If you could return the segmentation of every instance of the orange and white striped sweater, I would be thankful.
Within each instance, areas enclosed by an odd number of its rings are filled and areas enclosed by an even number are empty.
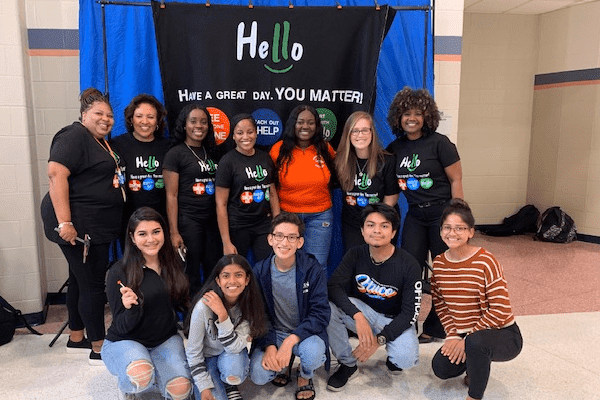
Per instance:
[[[458,338],[462,334],[467,334],[486,329],[497,329],[514,324],[514,316],[512,312],[506,281],[502,268],[493,255],[481,247],[474,255],[465,260],[454,262],[448,260],[444,253],[437,256],[433,263],[433,276],[431,282],[432,288],[433,304],[445,330],[447,338]]]

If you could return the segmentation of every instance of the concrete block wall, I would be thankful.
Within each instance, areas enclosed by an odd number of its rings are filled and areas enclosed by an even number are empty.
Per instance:
[[[5,0],[0,3],[0,92],[0,117],[3,121],[0,132],[0,294],[25,313],[37,312],[41,310],[46,289],[44,271],[42,267],[40,247],[40,236],[37,229],[38,205],[37,197],[38,175],[36,159],[36,144],[33,120],[33,104],[31,100],[31,74],[27,54],[27,34],[25,22],[25,4],[20,0]]]

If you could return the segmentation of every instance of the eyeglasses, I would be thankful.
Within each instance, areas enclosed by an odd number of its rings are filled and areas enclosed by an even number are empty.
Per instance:
[[[357,136],[362,135],[368,135],[372,132],[371,128],[363,128],[361,129],[353,129],[350,131],[351,135]]]
[[[289,243],[294,243],[301,237],[298,235],[285,235],[279,232],[277,233],[271,233],[272,237],[277,241],[279,242],[283,241],[284,238],[288,238],[287,239]]]
[[[449,225],[443,225],[441,228],[442,233],[446,233],[445,234],[449,233],[453,230],[454,232],[458,234],[462,234],[463,233],[469,229],[469,227],[463,226],[457,226],[453,227]]]

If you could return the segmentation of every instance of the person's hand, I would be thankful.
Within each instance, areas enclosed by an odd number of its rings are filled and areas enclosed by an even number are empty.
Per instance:
[[[377,344],[377,341],[368,322],[366,318],[362,312],[357,312],[353,317],[355,321],[357,333],[359,341],[359,345],[366,349],[370,349],[372,346]]]
[[[58,233],[61,238],[65,241],[71,243],[69,244],[75,245],[76,243],[77,232],[73,225],[68,224],[64,224],[60,229]]]
[[[269,345],[266,349],[261,363],[264,369],[277,372],[281,370],[284,366],[280,366],[277,356],[278,351],[275,345]]]
[[[216,400],[213,394],[211,389],[209,388],[210,389],[206,389],[201,392],[201,400]]]
[[[360,344],[356,347],[352,353],[357,360],[361,362],[365,362],[376,352],[379,347],[379,345],[376,341],[375,344],[370,347],[365,347]]]
[[[185,245],[182,236],[177,232],[172,232],[170,236],[172,245],[175,249],[177,249],[181,247],[185,247]]]
[[[465,343],[464,339],[459,339],[449,338],[451,339],[446,339],[441,349],[441,354],[449,358],[450,362],[454,364],[458,364],[466,362]]]
[[[226,309],[221,299],[215,291],[211,290],[204,294],[202,300],[204,304],[205,304],[218,316],[219,322],[223,322],[228,318],[228,314]]]
[[[235,246],[232,242],[228,242],[223,244],[223,253],[224,255],[233,254],[238,254],[237,248]]]
[[[299,340],[299,337],[296,341],[297,336],[293,334],[287,337],[282,343],[277,352],[276,356],[280,369],[284,368],[288,366],[292,355],[292,350],[294,346]]]
[[[120,292],[122,296],[122,302],[124,306],[126,309],[130,309],[133,305],[138,305],[138,297],[132,289],[124,286],[120,288]]]

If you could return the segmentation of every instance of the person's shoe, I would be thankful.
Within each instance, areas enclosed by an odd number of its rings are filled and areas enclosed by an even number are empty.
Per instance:
[[[390,361],[390,360],[389,356],[386,360],[386,365],[391,375],[400,375],[403,370],[403,369],[398,367]]]
[[[228,400],[243,400],[242,396],[238,388],[238,386],[234,385],[225,384],[225,388],[227,399]]]
[[[91,350],[92,346],[88,339],[84,337],[81,341],[77,342],[72,341],[69,337],[66,347],[67,351],[67,353],[77,353],[88,352]]]
[[[435,338],[432,336],[421,334],[420,336],[419,334],[418,340],[420,344],[424,344],[431,343],[435,341]]]
[[[467,373],[464,378],[463,382],[465,386],[469,387],[469,377]]]
[[[358,369],[356,365],[352,367],[341,364],[336,372],[330,376],[327,382],[327,389],[334,392],[341,391],[348,381],[358,376],[356,373]]]
[[[103,359],[102,361],[101,353],[91,350],[90,352],[89,359],[89,364],[93,366],[104,366]]]
[[[125,393],[120,391],[120,393],[119,400],[136,400],[137,398],[135,394],[131,393]]]

